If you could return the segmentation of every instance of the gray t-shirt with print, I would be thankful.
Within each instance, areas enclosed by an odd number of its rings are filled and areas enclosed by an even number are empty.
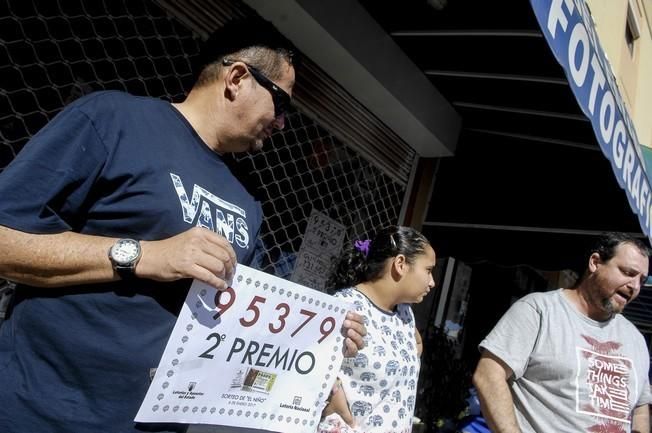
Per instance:
[[[502,360],[515,372],[510,384],[518,422],[523,432],[577,432],[581,431],[630,432],[632,411],[637,406],[652,402],[648,378],[649,356],[644,338],[634,325],[620,314],[605,322],[594,321],[579,312],[559,289],[552,292],[529,294],[513,304],[490,333],[480,344],[481,350],[488,350]]]

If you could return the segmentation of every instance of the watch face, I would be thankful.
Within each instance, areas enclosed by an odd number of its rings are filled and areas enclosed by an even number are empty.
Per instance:
[[[117,264],[124,265],[128,264],[134,261],[139,257],[140,253],[140,247],[138,242],[134,240],[130,239],[121,239],[115,243],[111,249],[111,257]]]

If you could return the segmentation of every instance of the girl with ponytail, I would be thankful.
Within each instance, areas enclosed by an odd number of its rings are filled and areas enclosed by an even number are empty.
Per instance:
[[[367,331],[365,347],[353,358],[344,359],[336,385],[318,429],[318,433],[405,433],[411,432],[420,362],[421,342],[409,304],[420,302],[435,285],[432,275],[436,260],[435,252],[423,235],[411,227],[391,226],[379,231],[372,240],[356,240],[336,265],[327,285],[330,292],[352,304],[356,312],[363,316]]]

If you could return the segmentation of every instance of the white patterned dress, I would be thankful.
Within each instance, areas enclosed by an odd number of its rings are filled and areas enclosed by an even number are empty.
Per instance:
[[[351,412],[355,419],[356,425],[354,429],[347,426],[337,414],[330,415],[321,422],[318,431],[322,433],[343,433],[347,432],[366,433],[410,433],[412,428],[412,420],[415,404],[420,361],[417,353],[414,316],[409,304],[399,304],[392,314],[380,309],[363,294],[354,288],[346,288],[335,295],[355,305],[356,312],[362,315],[367,329],[366,344],[356,357],[345,359],[341,367],[340,378]]]

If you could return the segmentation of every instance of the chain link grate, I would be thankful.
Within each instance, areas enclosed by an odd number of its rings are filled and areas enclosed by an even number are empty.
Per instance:
[[[176,101],[182,99],[191,75],[191,60],[198,50],[198,39],[180,22],[168,15],[154,1],[138,0],[0,0],[0,160],[0,171],[6,167],[29,139],[71,101],[94,90],[118,90]],[[264,218],[257,266],[268,272],[285,277],[289,276],[304,233],[311,210],[315,208],[346,226],[349,239],[364,237],[378,227],[397,222],[406,188],[301,112],[295,111],[288,116],[285,131],[275,133],[262,152],[233,156],[237,170],[263,205]]]

